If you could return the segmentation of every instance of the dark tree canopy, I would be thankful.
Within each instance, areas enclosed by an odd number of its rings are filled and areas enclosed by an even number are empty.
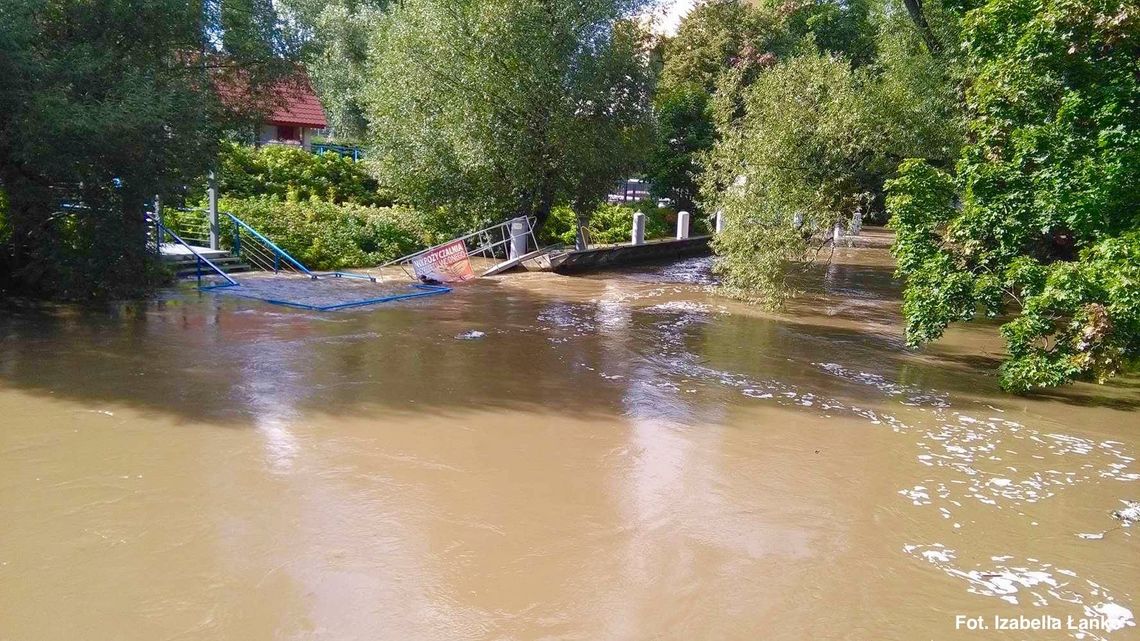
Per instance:
[[[0,7],[0,102],[0,186],[5,202],[0,214],[0,287],[44,295],[74,298],[125,293],[144,284],[147,263],[142,240],[144,202],[156,194],[169,193],[202,177],[216,156],[222,132],[250,112],[243,100],[219,101],[215,84],[238,82],[254,89],[292,70],[289,56],[294,47],[268,0],[215,0],[202,4],[173,0],[6,0]]]

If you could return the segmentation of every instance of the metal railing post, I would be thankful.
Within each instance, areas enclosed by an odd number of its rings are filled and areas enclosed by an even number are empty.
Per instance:
[[[214,172],[210,172],[208,179],[208,212],[209,234],[209,247],[213,250],[220,250],[220,245],[219,239],[220,233],[217,202],[218,193],[216,176]]]
[[[155,221],[160,228],[165,226],[161,197],[157,193],[154,197],[154,203]],[[161,255],[162,235],[157,233],[156,238],[158,238],[157,247],[157,253]]]

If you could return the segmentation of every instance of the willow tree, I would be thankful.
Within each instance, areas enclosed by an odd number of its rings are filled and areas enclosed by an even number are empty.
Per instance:
[[[200,178],[216,156],[219,140],[226,127],[252,110],[252,101],[236,100],[222,105],[214,86],[218,78],[236,74],[247,88],[262,86],[290,71],[294,46],[268,0],[100,0],[6,0],[0,3],[0,218],[0,288],[28,294],[72,298],[138,293],[150,265],[144,244],[143,204],[156,193],[169,193]]]
[[[648,36],[634,19],[645,0],[500,0],[486,1],[420,0],[391,7],[373,35],[366,100],[373,159],[395,193],[419,206],[449,209],[491,220],[521,215],[536,216],[541,225],[556,203],[569,203],[581,217],[603,199],[609,187],[634,165],[650,131]]]

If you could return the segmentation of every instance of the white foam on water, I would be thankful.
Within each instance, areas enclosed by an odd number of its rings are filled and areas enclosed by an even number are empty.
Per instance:
[[[1105,634],[1135,625],[1132,611],[1122,604],[1101,585],[1093,581],[1080,578],[1077,572],[1029,557],[1016,564],[1009,563],[1016,558],[1011,555],[990,556],[991,567],[976,566],[969,569],[958,562],[958,553],[940,543],[903,545],[903,551],[917,559],[936,566],[948,575],[965,582],[970,593],[997,598],[1012,605],[1042,607],[1049,607],[1051,615],[1066,610],[1068,615],[1074,618],[1097,618],[1104,623],[1103,630],[1066,630],[1072,638],[1106,640]]]

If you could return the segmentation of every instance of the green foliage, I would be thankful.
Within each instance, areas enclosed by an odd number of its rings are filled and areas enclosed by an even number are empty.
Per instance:
[[[747,85],[763,70],[778,60],[790,57],[801,51],[808,35],[816,48],[848,58],[856,67],[869,62],[874,58],[876,33],[871,17],[871,2],[867,0],[840,1],[826,0],[793,0],[789,2],[745,2],[737,0],[705,0],[697,4],[681,23],[676,36],[667,43],[660,85],[667,90],[691,83],[701,86],[710,94],[722,86],[721,77],[731,71],[744,72]]]
[[[333,153],[315,154],[296,147],[280,145],[271,145],[255,148],[231,143],[224,146],[219,162],[218,181],[220,192],[230,198],[248,198],[260,196],[273,196],[283,200],[298,201],[315,198],[332,203],[351,203],[369,205],[390,204],[378,190],[378,182],[365,171],[363,164]]]
[[[828,0],[794,0],[790,2],[741,2],[734,0],[711,0],[699,3],[682,22],[676,36],[667,43],[656,106],[657,138],[646,169],[657,196],[672,198],[681,208],[694,211],[699,208],[697,201],[699,167],[695,158],[711,149],[715,139],[743,115],[746,89],[769,67],[806,51],[812,56],[818,49],[845,58],[857,67],[873,61],[876,40],[870,0],[835,2]],[[715,93],[722,117],[716,123],[711,105]]]
[[[874,130],[862,89],[863,77],[841,59],[820,53],[795,57],[762,74],[746,92],[746,117],[724,131],[708,161],[702,178],[705,208],[709,211],[722,210],[726,218],[726,230],[713,241],[719,257],[717,268],[729,290],[746,297],[778,304],[790,293],[786,283],[787,272],[796,263],[809,262],[819,248],[816,239],[839,220],[849,218],[856,209],[867,204],[869,163],[880,132]]]
[[[215,157],[222,132],[253,112],[254,104],[221,104],[212,81],[237,73],[254,89],[292,70],[292,46],[270,3],[253,1],[190,3],[179,0],[100,0],[6,0],[0,4],[0,187],[7,195],[7,236],[0,250],[0,279],[12,290],[31,295],[80,299],[138,294],[147,290],[153,257],[145,249],[144,204],[157,193],[169,194],[199,180]],[[219,57],[197,55],[200,51],[217,52]]]
[[[968,94],[971,142],[963,149],[953,181],[957,196],[948,188],[952,178],[920,163],[908,163],[889,191],[898,235],[899,272],[906,280],[908,339],[913,345],[938,338],[950,322],[971,320],[980,309],[989,315],[1016,314],[1002,329],[1010,352],[1001,372],[1002,386],[1018,392],[1077,379],[1106,380],[1140,357],[1140,191],[1140,85],[1136,62],[1140,57],[1140,12],[1134,4],[1117,0],[989,0],[966,15],[963,37],[972,82]]]
[[[589,215],[588,229],[590,244],[595,245],[630,243],[632,236],[632,224],[634,212],[646,213],[646,239],[654,239],[672,237],[675,229],[675,211],[669,208],[658,208],[654,202],[643,202],[622,204],[606,203],[601,205]],[[576,238],[578,218],[571,208],[563,205],[553,209],[547,225],[542,231],[542,237],[545,242],[573,245]],[[698,227],[692,233],[701,233],[702,229]]]
[[[457,3],[441,0],[425,0],[393,6],[378,22],[372,34],[366,97],[371,146],[370,152],[386,185],[401,199],[424,209],[451,207],[498,220],[518,215],[536,215],[540,225],[556,203],[568,203],[580,212],[588,212],[603,199],[613,183],[637,163],[638,152],[647,146],[650,119],[647,33],[631,18],[646,3],[642,0],[589,0],[552,4],[521,0]]]
[[[223,198],[219,203],[219,209],[234,214],[266,236],[311,269],[332,270],[377,265],[453,236],[454,230],[440,229],[421,213],[405,207],[373,207],[350,203],[331,203],[318,200],[302,201],[283,201],[269,197],[261,196],[249,198]],[[232,233],[224,229],[222,243],[230,249]]]
[[[787,276],[815,260],[835,223],[845,225],[856,213],[869,221],[881,217],[884,183],[894,176],[900,161],[908,157],[922,157],[941,167],[951,164],[963,142],[964,126],[955,86],[957,65],[932,56],[902,7],[887,2],[882,5],[805,3],[775,8],[763,5],[751,11],[775,11],[762,42],[768,57],[743,58],[719,74],[711,110],[718,142],[701,160],[701,203],[707,211],[724,211],[727,231],[713,242],[725,288],[739,296],[777,306],[793,293]],[[931,21],[944,33],[942,17]],[[938,5],[932,15],[942,16]]]
[[[309,39],[304,58],[306,68],[324,107],[333,139],[342,142],[361,142],[366,138],[367,125],[364,100],[366,89],[369,40],[389,4],[388,0],[281,0],[281,4],[285,6],[309,28]]]
[[[696,160],[698,155],[711,149],[715,140],[709,94],[699,85],[690,83],[660,92],[655,101],[655,114],[657,123],[655,144],[647,162],[646,175],[653,189],[653,195],[659,198],[669,198],[680,208],[691,212],[696,210],[695,203],[698,193],[697,176],[699,169]]]

